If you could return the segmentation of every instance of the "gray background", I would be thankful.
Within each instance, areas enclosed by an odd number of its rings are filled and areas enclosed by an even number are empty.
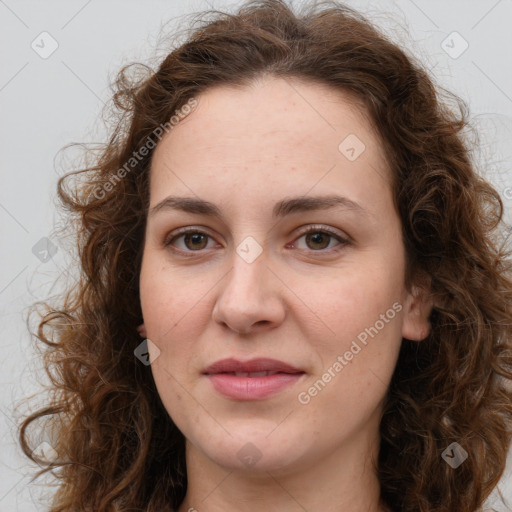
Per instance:
[[[45,509],[36,500],[53,492],[51,487],[29,482],[33,466],[22,457],[17,444],[15,423],[27,406],[14,407],[21,398],[39,390],[38,382],[45,382],[39,359],[33,350],[24,322],[30,303],[47,298],[58,292],[53,282],[69,261],[65,245],[50,245],[56,252],[44,253],[54,225],[61,220],[55,209],[55,190],[58,177],[78,164],[72,159],[74,152],[58,153],[59,149],[71,142],[102,141],[105,134],[100,118],[101,109],[110,96],[109,84],[122,64],[134,61],[158,62],[166,48],[155,49],[162,24],[173,18],[172,27],[183,26],[177,16],[210,8],[230,8],[240,2],[103,0],[33,1],[0,0],[0,45],[2,49],[0,72],[0,166],[3,180],[0,189],[0,226],[2,238],[0,273],[0,301],[2,329],[0,368],[0,432],[3,443],[0,459],[0,511],[30,512]],[[352,1],[347,4],[359,9],[423,62],[435,77],[437,84],[452,90],[469,103],[472,121],[480,138],[474,154],[474,160],[503,196],[508,222],[512,196],[512,29],[512,0],[450,0]],[[512,510],[512,459],[509,455],[508,469],[500,488],[509,501],[508,508],[499,504],[494,505],[498,511]],[[48,56],[52,44],[58,44],[58,48]]]

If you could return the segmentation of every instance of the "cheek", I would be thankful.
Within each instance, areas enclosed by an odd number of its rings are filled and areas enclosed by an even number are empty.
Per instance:
[[[205,294],[204,285],[202,281],[191,276],[187,276],[175,269],[162,265],[161,261],[157,262],[157,258],[149,256],[142,264],[140,279],[140,300],[144,321],[149,338],[155,341],[158,345],[165,343],[186,325],[190,328],[200,323],[198,313],[201,309],[201,304]]]
[[[360,286],[357,293],[352,294],[350,299],[338,301],[339,309],[326,310],[326,321],[335,333],[314,344],[318,359],[321,363],[316,374],[312,376],[299,391],[303,393],[297,398],[322,425],[343,425],[347,432],[367,422],[376,413],[386,394],[395,368],[401,344],[401,306],[391,288],[385,293],[367,295],[364,288]],[[310,332],[309,337],[314,340],[314,333]]]
[[[162,258],[149,254],[142,266],[140,280],[140,297],[143,316],[148,338],[155,343],[160,351],[159,356],[152,365],[152,372],[159,391],[164,400],[180,401],[184,392],[180,385],[189,386],[188,378],[194,371],[194,356],[198,356],[195,347],[205,329],[211,315],[207,292],[213,286],[202,279],[162,264]]]
[[[341,340],[353,337],[366,328],[371,326],[397,302],[401,300],[402,287],[399,279],[393,277],[388,268],[375,265],[374,270],[351,268],[345,272],[341,270],[337,276],[330,276],[324,283],[317,281],[312,283],[305,278],[302,287],[302,293],[311,309],[322,321],[326,331],[329,335],[328,339],[337,338]],[[396,309],[400,309],[395,306],[386,319],[392,319],[396,317]]]
[[[322,394],[327,406],[329,400],[358,409],[367,401],[375,406],[385,392],[395,367],[401,343],[401,324],[402,312],[400,279],[394,277],[395,272],[386,265],[375,264],[372,271],[351,267],[351,272],[341,273],[341,277],[326,283],[322,295],[312,287],[306,295],[311,302],[315,296],[318,300],[313,307],[321,319],[322,331],[327,335],[320,335],[313,327],[311,323],[304,323],[302,328],[308,332],[307,337],[313,345],[321,367],[309,384],[322,380],[315,386]],[[324,394],[323,386],[330,389]]]

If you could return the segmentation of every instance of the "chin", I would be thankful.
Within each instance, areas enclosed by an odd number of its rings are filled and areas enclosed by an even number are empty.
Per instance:
[[[261,473],[268,477],[268,473],[280,472],[286,468],[292,468],[299,463],[301,459],[307,458],[306,447],[298,436],[296,440],[287,429],[283,429],[278,433],[274,423],[270,430],[267,423],[259,432],[254,425],[248,425],[244,428],[238,423],[239,427],[233,437],[223,431],[221,438],[209,437],[202,442],[195,441],[194,445],[206,454],[212,461],[230,471],[244,472],[256,474]],[[229,432],[234,430],[228,427]]]

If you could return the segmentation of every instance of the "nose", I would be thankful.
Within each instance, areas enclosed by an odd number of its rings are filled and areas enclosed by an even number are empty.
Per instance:
[[[233,267],[219,284],[219,293],[212,314],[214,321],[240,334],[247,334],[277,327],[285,318],[286,310],[282,294],[284,286],[281,281],[267,265],[267,261],[263,253],[254,261],[249,263],[235,253]]]

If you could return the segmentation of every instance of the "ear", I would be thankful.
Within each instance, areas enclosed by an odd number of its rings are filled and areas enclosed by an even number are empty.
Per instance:
[[[144,323],[143,323],[137,327],[137,331],[141,337],[145,339],[147,338],[147,334],[146,329]]]
[[[408,292],[404,305],[404,311],[402,327],[402,337],[414,341],[420,341],[424,339],[429,335],[431,328],[429,317],[433,307],[434,303],[430,293],[430,286],[413,286],[411,292]]]

